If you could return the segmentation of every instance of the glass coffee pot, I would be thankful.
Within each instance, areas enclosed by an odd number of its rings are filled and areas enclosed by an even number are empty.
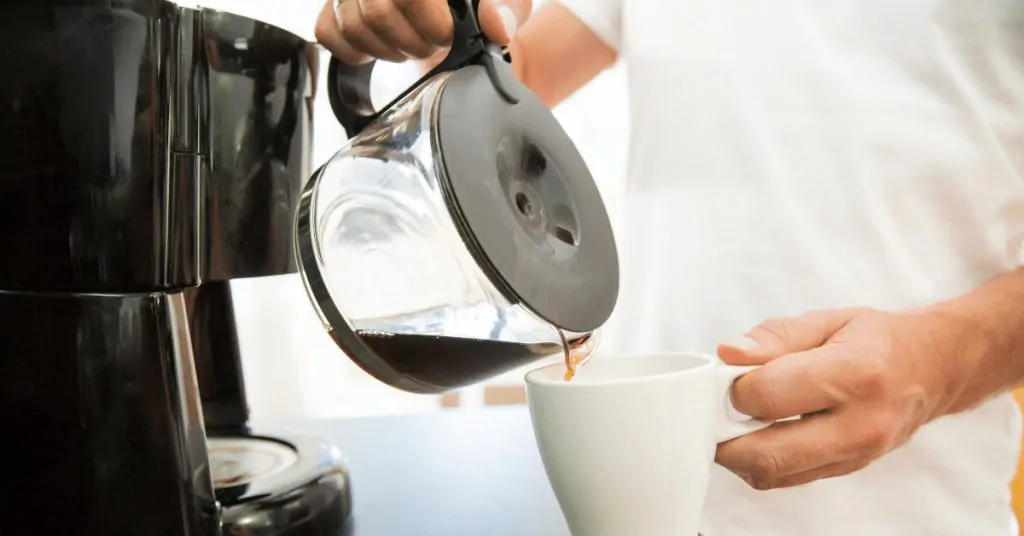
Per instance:
[[[328,94],[333,111],[351,139],[305,185],[296,220],[297,256],[307,291],[333,341],[363,369],[390,386],[411,392],[438,393],[472,384],[549,356],[563,355],[566,347],[593,344],[593,332],[609,318],[618,296],[618,258],[610,222],[599,191],[581,156],[548,108],[513,76],[508,55],[484,39],[476,14],[477,0],[449,0],[455,27],[453,44],[446,59],[382,110],[374,111],[369,98],[372,63],[352,68],[332,58],[328,71]]]

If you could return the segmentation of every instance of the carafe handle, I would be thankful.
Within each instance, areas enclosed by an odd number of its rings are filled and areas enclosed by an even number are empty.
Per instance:
[[[480,27],[477,12],[479,0],[448,0],[454,23],[453,40],[447,56],[429,72],[379,111],[374,109],[370,96],[370,81],[372,72],[377,60],[356,66],[347,65],[334,57],[330,59],[327,75],[327,94],[333,111],[349,138],[353,138],[396,102],[427,80],[440,73],[457,69],[469,64],[478,63],[486,67],[496,88],[506,100],[513,104],[517,101],[507,84],[510,71],[507,64],[512,58],[486,39]]]

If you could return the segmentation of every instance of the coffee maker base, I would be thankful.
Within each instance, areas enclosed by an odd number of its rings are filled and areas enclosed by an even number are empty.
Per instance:
[[[245,435],[210,435],[208,447],[216,497],[221,507],[222,533],[226,536],[241,534],[252,536],[343,536],[349,533],[352,500],[347,469],[336,446],[317,439],[291,436]]]

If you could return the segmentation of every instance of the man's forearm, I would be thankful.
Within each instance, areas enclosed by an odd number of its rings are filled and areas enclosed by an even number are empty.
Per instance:
[[[951,396],[951,404],[945,413],[955,413],[969,409],[993,396],[1024,385],[1024,268],[995,277],[967,295],[927,308],[924,312],[936,319],[936,336],[939,347],[950,351],[945,357],[963,376]]]

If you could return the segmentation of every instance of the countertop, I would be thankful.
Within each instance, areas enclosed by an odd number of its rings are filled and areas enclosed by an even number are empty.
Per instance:
[[[354,536],[571,536],[546,477],[537,451],[528,412],[524,406],[474,410],[447,410],[436,413],[373,418],[275,423],[274,428],[329,440],[339,447],[348,463],[354,507]]]

